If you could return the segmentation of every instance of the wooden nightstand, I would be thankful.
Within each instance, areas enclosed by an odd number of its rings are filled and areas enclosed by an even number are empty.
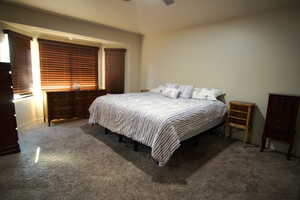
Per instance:
[[[250,137],[251,121],[251,117],[255,104],[253,103],[244,102],[236,101],[231,101],[229,104],[229,109],[228,116],[227,125],[229,128],[229,137],[231,137],[232,133],[231,134],[232,128],[232,127],[245,130],[244,137],[244,142],[247,143]]]
[[[149,89],[141,89],[140,92],[149,92]]]

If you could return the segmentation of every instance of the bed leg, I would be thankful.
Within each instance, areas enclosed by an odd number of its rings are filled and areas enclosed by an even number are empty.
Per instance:
[[[156,160],[152,158],[154,163],[155,163],[155,165],[159,166],[159,161],[156,161]]]
[[[134,141],[134,151],[138,151],[138,142]]]
[[[109,131],[106,127],[104,130],[105,135],[106,134],[110,133],[109,132]]]
[[[122,142],[123,141],[123,137],[124,136],[120,135],[118,137],[118,142]]]
[[[223,124],[222,131],[222,135],[225,139],[226,135],[226,124]]]
[[[233,127],[229,126],[229,133],[228,138],[230,139],[232,135],[232,128]]]

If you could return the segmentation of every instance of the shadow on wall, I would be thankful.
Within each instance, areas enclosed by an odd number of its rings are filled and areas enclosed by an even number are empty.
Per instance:
[[[186,179],[196,172],[200,168],[213,158],[230,146],[235,141],[231,140],[224,140],[224,138],[219,136],[204,134],[199,135],[199,144],[196,146],[192,144],[196,140],[185,141],[175,152],[165,167],[158,167],[153,160],[151,156],[151,149],[143,145],[139,145],[139,148],[137,152],[133,151],[133,145],[131,140],[126,139],[121,143],[117,142],[118,138],[116,134],[104,134],[104,127],[85,125],[80,128],[85,132],[85,133],[91,135],[107,145],[114,151],[144,172],[148,174],[152,177],[152,181],[160,183],[174,183],[184,185],[188,184],[187,183]],[[217,167],[221,167],[222,163],[217,163]]]
[[[264,115],[263,115],[261,110],[256,106],[254,110],[254,112],[252,118],[252,132],[251,143],[261,145],[261,141],[263,133],[265,121],[265,119]]]

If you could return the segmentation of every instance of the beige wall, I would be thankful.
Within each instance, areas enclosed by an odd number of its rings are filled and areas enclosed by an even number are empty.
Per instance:
[[[37,96],[33,96],[22,99],[16,100],[15,103],[15,109],[16,113],[17,125],[18,129],[20,130],[28,128],[37,123],[39,123],[43,122],[44,118],[43,117],[42,106],[40,102],[40,98]]]
[[[254,126],[252,143],[260,143],[261,136],[267,107],[268,93],[279,93],[296,94],[300,95],[300,14],[299,10],[293,9],[287,9],[253,17],[244,18],[202,27],[196,27],[186,30],[168,33],[153,35],[146,35],[144,39],[143,48],[141,76],[141,88],[150,88],[155,87],[162,83],[169,82],[176,82],[184,84],[192,84],[198,87],[205,87],[222,88],[227,92],[226,101],[235,100],[239,100],[253,102],[257,104],[254,120]],[[298,131],[298,155],[300,155],[300,150],[299,139],[300,131]]]

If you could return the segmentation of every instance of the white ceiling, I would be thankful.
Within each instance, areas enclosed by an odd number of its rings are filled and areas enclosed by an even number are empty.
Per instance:
[[[35,0],[6,0],[4,1],[28,6],[55,13],[68,16],[86,20],[122,29],[133,32],[145,34],[150,33],[176,30],[188,27],[212,23],[237,17],[246,16],[265,11],[284,7],[297,1],[289,0],[175,0],[175,5],[167,6],[160,0],[132,0],[130,1],[118,0]]]

